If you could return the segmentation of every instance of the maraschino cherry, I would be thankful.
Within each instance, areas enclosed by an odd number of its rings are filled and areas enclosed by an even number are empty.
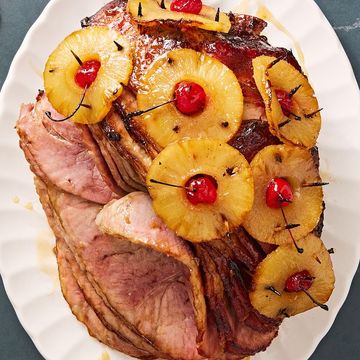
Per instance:
[[[278,88],[275,92],[280,105],[285,116],[289,116],[292,113],[293,103],[292,99],[286,91],[279,89]]]
[[[185,186],[186,194],[187,198],[193,205],[204,204],[213,204],[217,199],[217,184],[216,180],[212,177],[207,175],[197,175],[197,176],[190,178],[187,182]]]
[[[269,184],[266,191],[266,203],[268,207],[276,209],[283,208],[287,206],[292,202],[293,198],[293,194],[291,186],[288,181],[282,178],[274,178]]]
[[[307,290],[311,287],[314,279],[307,270],[303,270],[305,271],[298,272],[289,277],[286,282],[285,287],[285,291],[290,293],[294,292],[298,292],[302,291]]]
[[[170,10],[172,11],[189,13],[194,14],[199,14],[201,11],[203,5],[201,0],[173,0],[170,6]]]
[[[193,82],[184,81],[177,84],[175,88],[175,105],[179,111],[186,115],[192,115],[200,112],[204,110],[206,103],[206,94],[203,88],[199,85]]]
[[[302,292],[306,294],[314,304],[318,306],[324,310],[329,311],[328,306],[317,301],[308,291],[311,287],[315,278],[311,276],[311,275],[307,270],[303,270],[292,275],[286,281],[284,290],[289,293]]]
[[[100,70],[101,64],[99,61],[95,60],[88,60],[90,61],[83,62],[79,67],[75,75],[75,81],[77,85],[84,89],[89,88],[94,81],[95,81],[99,70]]]

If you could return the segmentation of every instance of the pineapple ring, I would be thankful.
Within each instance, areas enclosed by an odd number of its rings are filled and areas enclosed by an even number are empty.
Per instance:
[[[175,87],[179,82],[188,81],[197,83],[204,89],[207,96],[207,102],[204,109],[201,113],[189,116],[180,112],[174,104],[169,104],[147,113],[141,117],[141,123],[149,134],[160,146],[164,147],[170,143],[186,138],[209,138],[226,142],[236,133],[241,124],[243,109],[243,97],[240,85],[234,73],[219,61],[209,56],[190,49],[178,49],[169,52],[154,62],[142,80],[137,98],[139,109],[147,109],[173,99]]]
[[[319,107],[318,103],[313,90],[307,78],[286,61],[282,60],[271,66],[277,59],[269,56],[259,56],[253,60],[254,79],[265,104],[266,115],[272,131],[274,135],[284,142],[309,148],[313,147],[316,143],[321,127],[321,116],[319,112],[315,114]],[[275,90],[280,89],[289,93],[301,84],[301,86],[292,97],[293,107],[293,113],[299,116],[302,120],[296,120],[294,115],[285,116],[276,95]],[[309,114],[314,114],[310,118]],[[292,120],[287,123],[288,119]]]
[[[302,185],[321,181],[318,170],[314,163],[311,153],[307,150],[301,148],[288,145],[274,145],[263,148],[254,158],[250,164],[253,173],[255,189],[255,195],[253,208],[246,218],[243,225],[249,234],[259,241],[279,245],[293,242],[288,230],[284,229],[285,223],[281,209],[274,209],[267,206],[265,197],[268,185],[273,178],[285,178],[291,185],[294,197],[293,202],[283,209],[289,223],[294,224],[300,224],[300,226],[291,230],[291,232],[295,240],[302,238],[312,231],[318,223],[323,209],[323,192],[321,187],[303,187]]]
[[[112,102],[122,94],[123,84],[127,84],[132,70],[131,48],[127,40],[116,31],[105,27],[97,27],[93,26],[77,31],[65,38],[50,56],[46,64],[44,75],[45,90],[48,98],[55,110],[66,117],[70,115],[78,107],[85,90],[75,83],[75,74],[79,68],[79,64],[71,52],[71,50],[84,62],[95,59],[101,63],[96,79],[87,90],[83,103],[91,106],[91,108],[81,107],[71,118],[75,123],[92,124],[103,120],[111,108]]]
[[[136,20],[144,25],[157,25],[159,21],[169,20],[181,22],[184,26],[192,26],[211,31],[228,33],[231,27],[231,23],[227,14],[221,12],[219,15],[219,21],[215,20],[217,13],[217,9],[204,5],[203,4],[201,12],[197,15],[188,13],[172,11],[170,9],[171,1],[165,0],[164,4],[166,9],[161,8],[161,0],[128,0],[128,9],[131,14]],[[139,16],[139,3],[141,3],[141,16]]]
[[[275,251],[271,253],[261,262],[257,268],[253,278],[253,288],[249,295],[251,302],[255,309],[265,316],[272,318],[276,318],[283,317],[287,315],[292,316],[308,310],[316,306],[305,293],[301,292],[288,293],[284,291],[286,280],[295,273],[305,270],[309,271],[311,276],[315,278],[312,285],[308,291],[314,298],[321,303],[327,302],[334,288],[335,279],[330,256],[322,241],[313,234],[309,234],[307,237],[300,240],[298,245],[305,249],[303,254],[299,254],[291,244],[279,246]],[[271,286],[281,293],[281,297],[266,289]]]
[[[147,185],[153,201],[154,210],[163,221],[180,236],[193,242],[207,241],[223,237],[227,233],[241,224],[245,216],[251,210],[254,194],[253,181],[250,167],[242,154],[227,144],[212,140],[191,139],[172,144],[165,148],[153,162],[147,176]],[[194,205],[188,200],[184,189],[165,186],[152,183],[151,179],[184,187],[189,179],[199,174],[208,175],[214,178],[217,183],[217,200],[212,204],[200,204]]]

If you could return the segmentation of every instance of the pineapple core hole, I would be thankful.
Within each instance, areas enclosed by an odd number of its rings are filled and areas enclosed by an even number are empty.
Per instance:
[[[188,200],[194,205],[203,204],[213,204],[217,199],[217,192],[218,186],[217,182],[213,177],[208,175],[199,174],[190,178],[187,182],[185,186],[186,195]]]

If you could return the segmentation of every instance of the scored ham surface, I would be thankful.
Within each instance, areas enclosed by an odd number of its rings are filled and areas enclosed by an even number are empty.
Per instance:
[[[132,45],[135,62],[130,82],[105,119],[97,125],[76,125],[71,122],[53,123],[44,114],[49,110],[55,118],[62,118],[52,108],[44,94],[40,92],[35,105],[23,105],[17,127],[21,146],[36,178],[37,191],[57,240],[56,251],[63,294],[75,316],[87,326],[90,334],[109,346],[137,358],[146,359],[240,359],[266,349],[277,334],[279,323],[260,315],[251,306],[248,295],[252,275],[259,262],[274,248],[256,242],[241,228],[235,233],[213,242],[193,245],[179,238],[163,224],[154,213],[149,196],[138,191],[146,192],[145,179],[152,160],[161,149],[147,136],[137,118],[129,118],[126,113],[137,110],[136,97],[140,79],[154,60],[165,52],[178,48],[191,48],[214,56],[234,71],[242,87],[245,103],[244,122],[229,144],[243,153],[249,162],[264,146],[280,143],[278,139],[271,135],[265,120],[263,103],[252,78],[252,59],[259,55],[269,55],[283,58],[300,69],[292,53],[284,48],[273,48],[261,34],[267,23],[255,17],[230,14],[232,26],[229,34],[219,34],[195,28],[183,28],[180,32],[175,22],[155,22],[150,26],[142,26],[136,23],[126,11],[127,0],[114,0],[96,14],[82,22],[83,26],[99,25],[112,27],[127,37]]]

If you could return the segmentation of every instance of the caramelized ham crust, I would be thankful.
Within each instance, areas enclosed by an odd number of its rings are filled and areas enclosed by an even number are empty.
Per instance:
[[[125,110],[119,111],[119,107],[115,106],[116,111],[110,114],[104,121],[101,127],[105,134],[120,134],[121,141],[109,141],[119,154],[126,159],[136,170],[142,180],[146,170],[147,160],[143,153],[137,149],[134,153],[131,147],[124,145],[131,140],[147,153],[150,159],[155,157],[160,149],[146,133],[137,118],[126,118],[126,113],[137,109],[135,97],[139,87],[140,80],[154,60],[168,51],[179,48],[190,48],[214,56],[233,70],[241,85],[244,95],[244,119],[265,119],[263,102],[253,79],[252,59],[260,55],[266,55],[284,58],[300,70],[300,67],[291,51],[283,48],[272,47],[261,33],[267,24],[262,20],[253,16],[229,14],[232,26],[228,34],[210,32],[196,28],[186,28],[179,32],[179,23],[168,21],[154,22],[153,26],[143,26],[136,23],[126,11],[127,0],[114,0],[108,4],[96,14],[85,21],[83,25],[88,26],[99,25],[112,27],[126,36],[133,45],[135,64],[128,90],[123,98],[129,97],[129,93],[132,93],[132,101],[121,99],[119,101]],[[238,149],[239,139],[234,138],[231,144]],[[262,125],[264,133],[268,132],[266,121]],[[264,134],[268,138],[274,138],[269,134]],[[246,151],[243,145],[241,149]]]

